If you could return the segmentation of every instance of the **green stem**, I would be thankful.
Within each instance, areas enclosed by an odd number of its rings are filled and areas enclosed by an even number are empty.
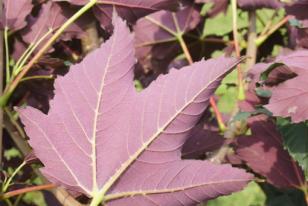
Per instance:
[[[88,206],[98,206],[102,203],[103,206],[104,204],[102,202],[104,198],[104,196],[102,196],[99,192],[96,196],[95,194],[93,198],[91,201],[90,205]]]
[[[190,65],[193,64],[193,60],[191,55],[185,42],[182,35],[178,35],[176,36],[178,40],[178,42],[179,42],[182,49],[187,60]]]
[[[233,31],[233,36],[235,49],[236,55],[239,59],[240,55],[240,50],[238,34],[238,26],[237,21],[238,23],[237,14],[237,0],[231,0],[232,12],[232,19],[233,25],[232,23]],[[238,64],[237,68],[238,74],[238,100],[244,100],[245,98],[245,91],[244,87],[242,70],[240,66]]]
[[[35,76],[31,76],[23,78],[20,82],[20,83],[25,81],[39,79],[54,79],[54,76],[52,75],[39,75]]]
[[[290,18],[290,16],[287,16],[285,17],[279,22],[275,25],[268,31],[263,35],[259,36],[256,40],[256,42],[255,42],[257,46],[259,46],[263,44],[268,38],[282,26],[288,22]]]
[[[22,79],[32,67],[41,57],[59,37],[65,30],[67,28],[81,16],[96,4],[98,0],[91,0],[85,5],[77,12],[64,23],[55,33],[46,43],[31,60],[21,71],[6,89],[4,94],[0,99],[0,106],[5,106],[9,98],[18,85]]]
[[[176,33],[169,28],[158,21],[148,16],[146,16],[145,19],[146,19],[159,27],[169,33],[174,36],[177,36],[177,33]]]
[[[5,199],[6,204],[9,206],[13,206],[12,202],[8,199]]]
[[[16,199],[13,205],[14,206],[18,206],[19,205],[21,200],[22,200],[23,195],[19,195]]]
[[[13,76],[16,72],[15,71],[18,66],[18,64],[19,66],[21,62],[29,52],[34,45],[34,43],[31,43],[19,58],[15,64],[13,68]]]
[[[6,26],[4,29],[4,41],[5,51],[6,71],[6,83],[8,83],[10,79],[10,70],[9,63],[10,65],[9,58],[9,52],[8,37],[8,29]]]
[[[6,192],[11,183],[13,179],[18,173],[26,164],[25,160],[24,162],[21,163],[23,164],[20,164],[9,178],[5,183],[2,189],[2,192]]]
[[[24,139],[26,139],[26,136],[23,129],[18,122],[14,116],[13,111],[9,111],[11,110],[7,107],[6,106],[3,110],[7,116],[9,121],[13,124],[11,125],[14,125],[16,129],[20,136],[21,137]],[[4,123],[4,127],[5,129],[5,125]],[[16,145],[16,142],[15,143]]]
[[[249,22],[248,37],[246,53],[246,55],[248,58],[246,62],[246,66],[245,71],[251,69],[256,62],[257,52],[257,46],[255,41],[256,39],[257,34],[256,27],[256,12],[255,10],[251,10],[250,12],[249,10]]]
[[[27,61],[30,57],[31,55],[35,50],[46,38],[53,30],[51,28],[47,33],[42,36],[36,43],[30,45],[29,47],[21,57],[18,61],[14,67],[13,71],[13,75],[15,76],[20,72]]]

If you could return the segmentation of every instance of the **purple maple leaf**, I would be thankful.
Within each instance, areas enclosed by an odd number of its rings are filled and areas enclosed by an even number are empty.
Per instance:
[[[120,18],[114,17],[114,35],[99,49],[88,55],[80,64],[74,65],[65,77],[59,77],[55,82],[55,96],[50,105],[50,112],[46,115],[36,109],[29,107],[20,110],[20,116],[35,153],[45,166],[41,171],[50,181],[63,186],[71,191],[80,192],[92,198],[92,205],[98,205],[101,201],[109,206],[126,205],[164,205],[168,206],[183,205],[194,205],[202,201],[240,190],[251,179],[252,175],[228,165],[216,165],[205,161],[191,160],[181,160],[181,149],[191,130],[195,125],[208,105],[209,99],[223,78],[240,60],[223,57],[206,61],[201,61],[180,70],[173,70],[167,75],[161,76],[146,89],[140,93],[136,93],[133,83],[133,70],[135,62],[134,53],[134,38],[124,22]]]

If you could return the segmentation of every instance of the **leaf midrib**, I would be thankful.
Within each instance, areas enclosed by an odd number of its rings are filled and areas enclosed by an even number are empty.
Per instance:
[[[241,182],[245,182],[251,180],[248,178],[246,179],[231,179],[223,181],[215,181],[199,184],[194,184],[190,186],[185,186],[172,188],[168,189],[169,188],[163,189],[151,190],[137,191],[133,191],[123,192],[107,195],[105,198],[106,201],[109,201],[118,199],[125,198],[133,196],[144,196],[148,195],[161,194],[178,192],[190,189],[194,189],[194,188],[210,186],[222,184],[233,183]]]
[[[97,162],[96,164],[97,158],[97,150],[96,146],[97,134],[97,128],[98,124],[97,123],[99,115],[99,111],[101,107],[101,103],[103,102],[102,97],[103,92],[105,84],[105,79],[108,72],[108,68],[109,68],[114,48],[115,40],[117,37],[117,32],[114,32],[114,36],[109,40],[111,41],[110,54],[108,57],[105,68],[104,69],[103,75],[101,79],[102,79],[98,93],[98,98],[96,104],[94,120],[92,138],[91,144],[92,148],[92,153],[91,157],[92,161],[92,166],[93,184],[92,195],[96,194],[99,190],[97,182]]]
[[[142,147],[133,154],[128,160],[124,162],[114,175],[110,177],[99,192],[94,195],[96,195],[101,196],[103,201],[105,197],[105,195],[114,184],[122,175],[143,152],[154,142],[176,118],[178,116],[191,104],[192,104],[197,97],[212,84],[224,75],[227,71],[225,71],[214,78],[204,87],[189,101],[179,110],[160,128],[159,127],[157,131],[155,134],[151,136],[147,142],[143,143]],[[235,64],[229,68],[233,68],[237,63],[233,63]]]

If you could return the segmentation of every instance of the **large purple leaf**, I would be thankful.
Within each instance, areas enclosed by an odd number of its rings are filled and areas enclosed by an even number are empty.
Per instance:
[[[180,204],[191,205],[197,202],[239,190],[251,179],[251,175],[242,170],[233,168],[228,165],[217,165],[200,161],[181,161],[181,149],[189,133],[201,116],[207,106],[210,97],[224,76],[237,64],[238,60],[230,58],[222,58],[196,63],[179,71],[174,69],[167,75],[160,77],[141,93],[137,93],[133,85],[133,67],[135,62],[133,36],[120,18],[114,18],[114,34],[102,47],[89,55],[79,64],[75,65],[65,77],[59,77],[55,83],[55,96],[50,105],[50,112],[46,115],[33,108],[29,107],[20,110],[21,119],[30,138],[30,144],[34,149],[35,153],[45,166],[41,171],[53,182],[63,186],[72,191],[84,193],[98,202],[103,201],[111,205],[166,205],[170,206]]]
[[[102,27],[104,28],[108,27],[111,23],[113,9],[115,8],[118,14],[123,18],[132,23],[136,21],[137,19],[147,15],[154,12],[161,10],[175,10],[178,5],[178,0],[153,0],[149,1],[149,0],[145,1],[141,0],[110,0],[108,1],[98,0],[98,3],[94,6],[93,10],[95,15],[100,22]],[[53,0],[56,1],[67,1],[73,4],[80,5],[88,4],[88,0]]]
[[[11,0],[4,0],[4,14],[5,12],[4,19],[5,19],[4,26],[8,27],[10,30],[15,31],[21,29],[27,25],[26,18],[29,15],[31,11],[33,6],[31,1],[27,0],[21,0],[17,1]]]
[[[274,123],[270,120],[264,115],[257,115],[259,116],[251,117],[248,121],[252,131],[252,136],[247,136],[239,137],[237,141],[237,149],[236,151],[239,157],[248,164],[249,167],[254,171],[267,178],[267,181],[278,187],[284,188],[288,187],[292,187],[297,188],[305,184],[305,181],[303,173],[301,169],[294,160],[290,157],[289,153],[285,150],[282,143],[282,139]]]
[[[293,122],[297,123],[308,119],[308,108],[306,103],[308,99],[308,91],[306,86],[307,82],[308,72],[307,66],[308,62],[308,51],[302,50],[303,51],[298,51],[285,56],[281,56],[277,58],[273,64],[268,64],[267,67],[271,66],[272,71],[268,74],[274,76],[279,75],[281,79],[283,75],[285,79],[287,76],[294,77],[279,84],[270,88],[272,95],[269,102],[265,107],[271,111],[274,116],[291,117],[292,121]],[[281,63],[288,67],[288,69],[282,69]],[[281,71],[275,73],[275,69],[279,69]],[[295,77],[294,73],[298,76]],[[276,75],[271,74],[273,73]],[[284,73],[281,72],[284,71]],[[273,82],[273,76],[272,79]]]

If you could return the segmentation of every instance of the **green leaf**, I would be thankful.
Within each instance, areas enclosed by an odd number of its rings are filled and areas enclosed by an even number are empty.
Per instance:
[[[20,152],[20,151],[15,148],[10,148],[12,149],[5,150],[4,155],[5,158],[9,161],[13,158],[21,158],[22,156]]]
[[[243,191],[235,193],[231,195],[218,198],[214,200],[209,201],[207,205],[208,206],[261,206],[265,205],[266,196],[262,190],[259,186],[259,185],[254,182],[251,182]]]
[[[269,184],[263,184],[262,188],[266,195],[266,206],[306,206],[304,193],[301,191],[296,189],[292,189],[280,190]]]
[[[236,86],[237,82],[237,71],[235,70],[225,77],[221,84],[216,91],[215,95],[219,96],[218,107],[221,113],[231,113],[236,105],[237,101],[237,94],[238,90]]]
[[[200,10],[200,15],[205,16],[209,10],[213,7],[213,3],[209,2],[211,3],[205,3],[202,7],[201,12]]]
[[[205,22],[204,28],[202,36],[204,37],[210,35],[214,35],[223,36],[231,32],[232,32],[232,11],[231,6],[229,6],[226,12],[227,13],[222,12],[213,18],[208,18]],[[247,12],[244,12],[238,11],[238,29],[248,28],[248,17]]]
[[[284,19],[285,13],[284,9],[274,10],[275,9],[263,8],[262,9],[258,9],[256,12],[258,17],[257,26],[257,32],[258,34],[262,32],[263,31],[265,26],[266,26],[270,21],[272,26],[273,25],[277,24],[283,17]]]
[[[24,202],[28,204],[32,204],[42,206],[47,206],[46,202],[45,201],[43,193],[39,191],[35,191],[37,192],[29,192],[24,195],[22,199],[23,199]]]
[[[257,88],[255,89],[256,93],[259,97],[270,98],[272,94],[270,90],[266,90],[259,88]]]
[[[278,127],[283,137],[284,142],[284,146],[286,147],[290,154],[299,164],[303,169],[306,179],[308,179],[308,124],[307,122],[303,122],[295,124],[291,124],[289,120],[285,119],[279,119],[278,122]]]

